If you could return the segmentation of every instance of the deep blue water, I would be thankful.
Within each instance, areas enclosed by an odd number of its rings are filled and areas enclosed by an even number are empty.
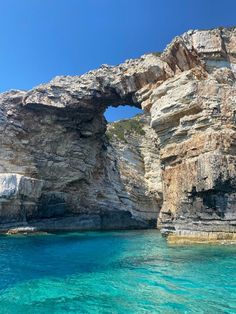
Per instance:
[[[119,232],[98,232],[72,233],[52,235],[12,236],[0,236],[0,313],[96,313],[130,313],[134,314],[145,313],[236,313],[236,246],[199,245],[191,246],[168,246],[166,242],[157,231],[123,231]]]

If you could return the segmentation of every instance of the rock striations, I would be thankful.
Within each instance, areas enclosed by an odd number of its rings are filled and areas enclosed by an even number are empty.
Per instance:
[[[41,85],[28,92],[13,90],[0,95],[0,127],[1,131],[0,170],[0,230],[5,231],[47,230],[147,228],[157,224],[161,231],[168,236],[170,242],[236,241],[236,28],[220,28],[211,30],[190,31],[174,39],[161,55],[147,54],[136,60],[129,60],[118,66],[104,65],[81,76],[69,76],[57,77],[47,84]],[[144,109],[145,115],[107,125],[103,114],[108,106],[117,106],[127,104]]]

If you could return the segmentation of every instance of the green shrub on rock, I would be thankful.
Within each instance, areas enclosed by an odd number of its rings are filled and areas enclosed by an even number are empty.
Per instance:
[[[134,117],[136,118],[131,119],[123,120],[112,123],[109,127],[106,133],[107,136],[109,140],[113,140],[115,138],[121,141],[127,142],[126,141],[126,136],[128,136],[132,134],[143,136],[145,135],[145,131],[143,129],[143,122],[141,121],[140,120],[138,116]]]

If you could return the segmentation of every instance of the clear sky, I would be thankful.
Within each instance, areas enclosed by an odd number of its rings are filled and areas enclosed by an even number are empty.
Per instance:
[[[211,28],[219,26],[231,26],[236,25],[236,0],[102,0],[0,0],[0,10],[1,14],[0,23],[0,91],[5,91],[9,89],[29,89],[43,82],[47,82],[56,75],[78,75],[95,68],[104,63],[115,65],[127,59],[138,57],[144,53],[163,50],[173,37],[189,29],[204,28]],[[137,110],[124,107],[110,109],[107,115],[108,120],[113,120],[132,115]]]

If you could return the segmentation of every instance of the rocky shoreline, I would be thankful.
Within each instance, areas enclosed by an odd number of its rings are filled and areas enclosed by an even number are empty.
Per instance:
[[[225,244],[223,245],[230,244],[228,245],[236,244],[236,236],[235,232],[203,232],[197,231],[181,230],[180,232],[176,232],[168,235],[167,240],[169,244],[181,244],[179,245],[186,244]]]

